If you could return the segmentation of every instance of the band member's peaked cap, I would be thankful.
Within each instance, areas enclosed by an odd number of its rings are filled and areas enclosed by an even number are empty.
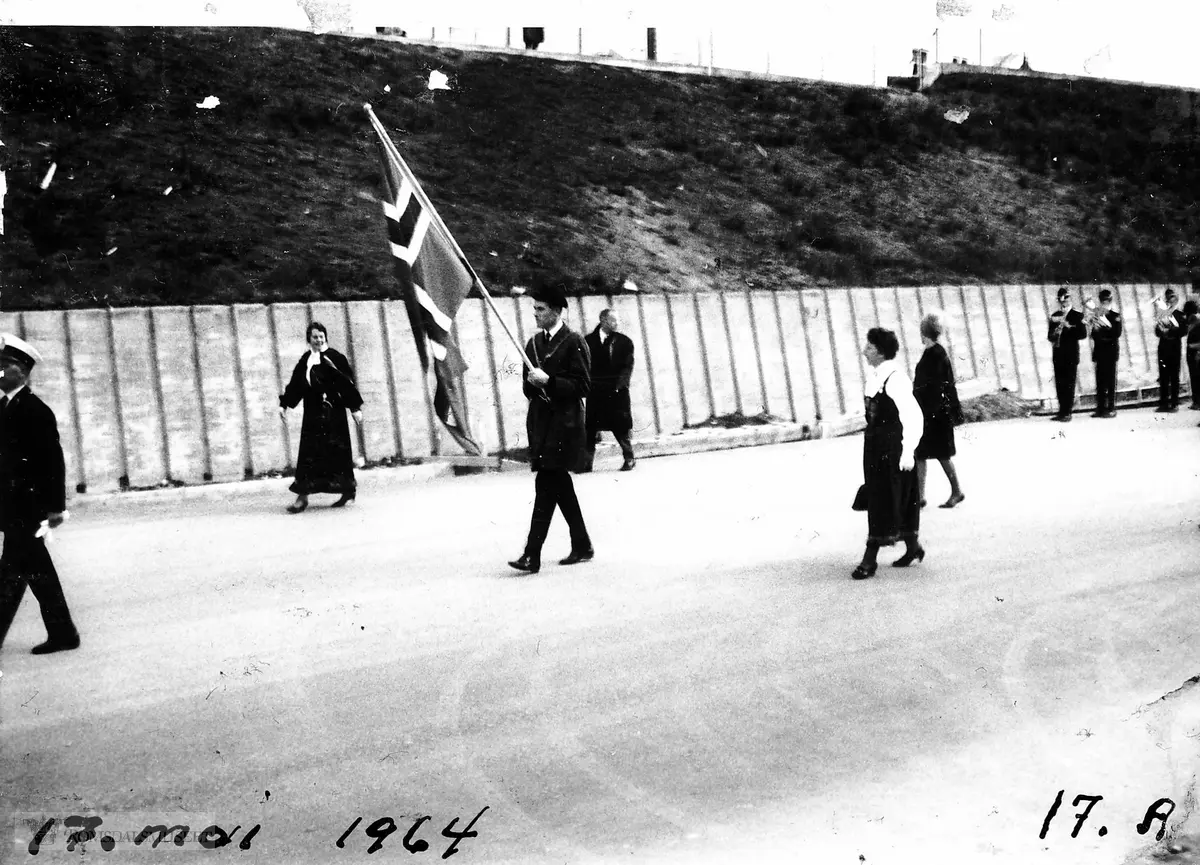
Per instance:
[[[42,361],[42,356],[39,351],[30,344],[10,333],[2,333],[0,337],[0,355],[8,356],[30,367]]]
[[[565,292],[561,286],[553,284],[550,284],[539,287],[533,294],[533,299],[542,301],[553,309],[562,310],[566,309],[568,304]]]

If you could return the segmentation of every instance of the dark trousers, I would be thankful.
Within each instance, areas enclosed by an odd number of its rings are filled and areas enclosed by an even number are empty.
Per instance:
[[[1096,395],[1096,412],[1106,412],[1115,411],[1115,395],[1116,383],[1117,355],[1108,356],[1097,354],[1095,361]]]
[[[1064,357],[1056,356],[1053,359],[1053,366],[1057,398],[1059,407],[1058,414],[1062,416],[1070,415],[1074,406],[1078,358],[1068,356]]]
[[[3,552],[0,556],[0,645],[2,645],[22,600],[27,585],[39,603],[44,624],[50,641],[70,641],[78,635],[66,603],[59,578],[43,539],[33,537],[32,529],[24,529],[5,532]]]
[[[1179,402],[1181,353],[1181,343],[1177,340],[1160,340],[1158,351],[1159,383],[1159,408],[1177,407]]]
[[[1186,353],[1186,357],[1190,380],[1192,405],[1195,407],[1200,407],[1200,346],[1193,348],[1189,348]]]
[[[607,430],[612,433],[619,445],[621,449],[623,456],[626,460],[632,460],[634,457],[629,431],[620,432],[613,430]],[[588,443],[589,454],[594,457],[594,452],[602,437],[602,433],[606,431],[601,429],[589,430]]]
[[[591,549],[591,542],[583,518],[570,473],[564,469],[543,469],[536,472],[535,489],[535,498],[529,534],[524,554],[539,560],[542,547],[546,539],[556,508],[560,510],[568,524],[572,551],[585,551]]]

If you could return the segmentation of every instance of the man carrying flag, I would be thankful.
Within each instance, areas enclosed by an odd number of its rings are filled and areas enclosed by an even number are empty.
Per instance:
[[[402,291],[423,369],[429,369],[429,354],[433,355],[436,384],[434,408],[439,419],[458,444],[471,456],[481,455],[481,448],[471,437],[460,387],[462,375],[466,368],[452,333],[453,322],[459,308],[477,280],[473,271],[373,111],[368,104],[366,110],[378,137],[377,144],[382,162],[387,193],[384,204],[390,248],[395,262],[395,272]]]
[[[586,341],[562,322],[562,314],[567,305],[565,294],[559,286],[545,286],[534,293],[534,316],[538,329],[526,345],[525,354],[534,367],[527,372],[523,390],[529,401],[527,424],[531,467],[536,473],[534,506],[526,546],[520,558],[508,564],[515,569],[531,573],[539,572],[541,551],[556,508],[561,510],[569,526],[572,552],[559,563],[569,565],[591,560],[594,554],[570,473],[577,468],[586,446],[586,430],[583,400],[590,391],[590,361]]]

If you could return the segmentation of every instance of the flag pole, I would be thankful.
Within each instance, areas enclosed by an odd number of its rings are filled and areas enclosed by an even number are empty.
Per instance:
[[[414,193],[452,247],[462,263],[471,275],[487,304],[499,322],[512,343],[527,369],[532,370],[534,366],[511,330],[498,311],[490,294],[476,273],[433,205],[418,183],[413,183]],[[415,178],[369,103],[364,103],[364,108],[381,141],[389,153],[410,177]]]

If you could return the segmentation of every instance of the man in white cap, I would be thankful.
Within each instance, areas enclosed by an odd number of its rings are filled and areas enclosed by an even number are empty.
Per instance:
[[[2,645],[28,585],[39,604],[49,639],[31,649],[34,654],[45,654],[78,648],[81,640],[70,615],[58,576],[40,529],[59,527],[65,518],[65,467],[55,414],[27,385],[32,367],[42,359],[39,351],[24,341],[8,333],[0,335],[0,518],[0,529],[4,534],[3,551],[0,555],[0,641]]]

